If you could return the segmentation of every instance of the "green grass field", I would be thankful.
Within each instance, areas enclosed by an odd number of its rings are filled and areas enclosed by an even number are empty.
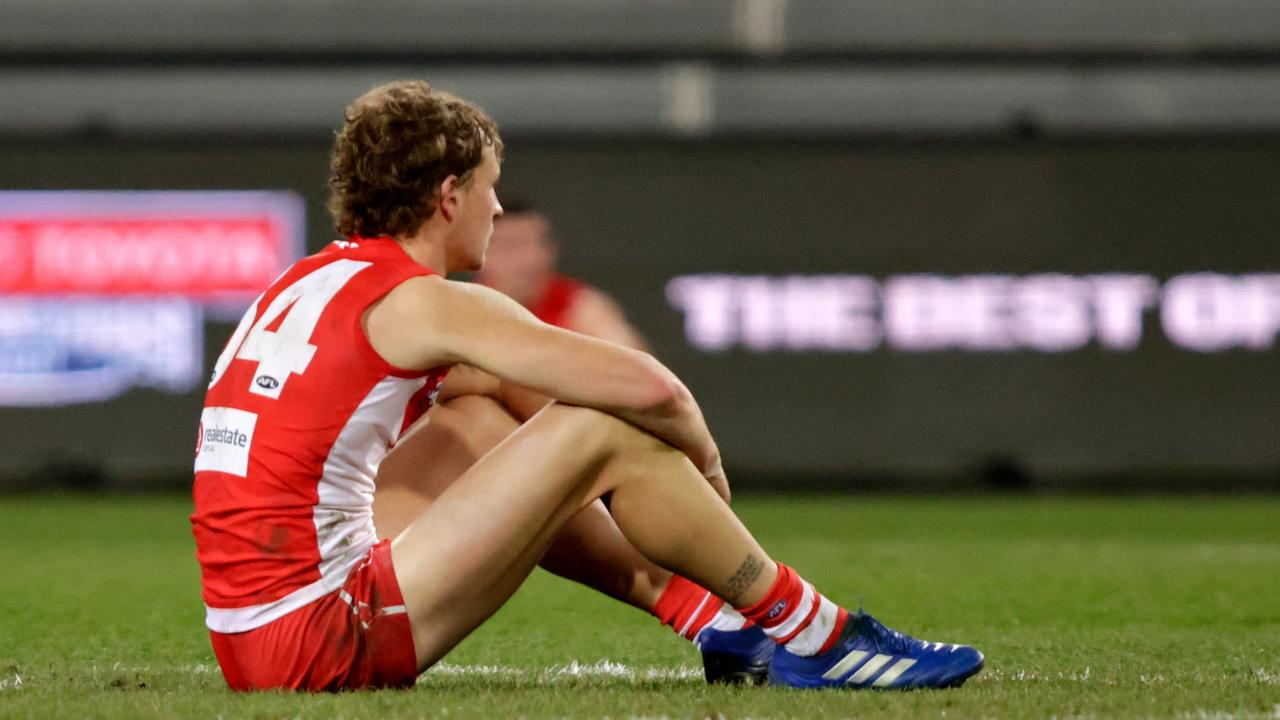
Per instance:
[[[984,649],[988,667],[960,690],[920,692],[802,692],[777,689],[706,687],[694,649],[646,616],[539,572],[511,603],[409,691],[314,696],[272,693],[240,695],[226,691],[204,634],[186,497],[0,497],[0,718],[248,717],[261,718],[720,717],[1097,717],[1280,718],[1280,497],[1170,499],[747,497],[734,504],[765,545],[836,599],[865,607],[891,625],[928,639],[963,641]]]

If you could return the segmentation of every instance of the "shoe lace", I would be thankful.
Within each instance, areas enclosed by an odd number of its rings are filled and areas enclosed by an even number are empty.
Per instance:
[[[887,652],[891,654],[904,654],[910,651],[913,639],[898,631],[890,629],[860,609],[858,619],[862,626],[864,635],[871,639],[878,652]]]

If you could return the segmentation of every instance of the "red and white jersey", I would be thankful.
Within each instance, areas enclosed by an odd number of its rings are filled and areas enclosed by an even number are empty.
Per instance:
[[[372,502],[378,465],[401,434],[429,408],[448,368],[412,372],[389,365],[371,346],[360,322],[366,308],[405,280],[433,272],[415,262],[391,238],[354,238],[337,242],[292,266],[250,307],[217,361],[202,414],[196,446],[193,527],[201,567],[207,627],[222,633],[244,632],[265,624],[338,589],[377,538],[372,519]]]

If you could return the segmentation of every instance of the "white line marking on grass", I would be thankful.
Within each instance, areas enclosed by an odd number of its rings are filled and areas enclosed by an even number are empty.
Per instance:
[[[101,671],[132,673],[172,672],[198,675],[202,674],[221,673],[220,668],[215,664],[187,664],[154,666],[150,665],[130,665],[118,661],[105,668],[96,665],[90,666],[90,671],[95,674]]]
[[[1280,704],[1275,704],[1270,714],[1247,710],[1242,712],[1199,708],[1194,710],[1184,711],[1171,716],[1180,720],[1273,720],[1280,719]]]
[[[660,668],[656,667],[632,668],[620,663],[605,660],[592,663],[571,662],[566,665],[555,665],[545,668],[522,668],[494,665],[455,665],[447,663],[440,663],[428,670],[423,676],[469,677],[536,682],[550,682],[581,679],[597,679],[622,680],[634,683],[658,681],[683,681],[702,680],[702,672],[694,668]]]
[[[531,684],[552,684],[586,680],[619,680],[631,684],[659,682],[701,682],[703,678],[702,669],[690,667],[632,667],[612,661],[604,660],[592,663],[574,662],[537,668],[526,668],[498,665],[460,665],[441,663],[429,669],[421,678],[438,677],[472,678]],[[220,668],[215,664],[135,665],[117,661],[109,665],[90,665],[89,670],[96,683],[105,674],[126,674],[173,673],[195,675],[220,675]],[[0,678],[0,691],[18,689],[30,686],[16,673],[11,676]]]
[[[992,670],[983,672],[973,679],[988,682],[999,682],[1007,680],[1018,682],[1038,682],[1065,681],[1097,684],[1104,685],[1117,685],[1117,680],[1113,678],[1094,676],[1091,667],[1086,666],[1082,672],[1065,672],[1061,671],[1051,674],[1042,674],[1034,671],[1022,670],[1007,672],[1000,670]],[[1140,681],[1145,683],[1149,681],[1154,682],[1164,681],[1158,676],[1139,676]]]
[[[1095,684],[1105,686],[1116,686],[1129,683],[1133,680],[1142,685],[1164,686],[1171,682],[1168,676],[1158,673],[1119,677],[1094,674],[1089,666],[1082,671],[1043,673],[1024,669],[1014,670],[989,669],[976,676],[973,680],[978,683],[1024,682],[1029,683],[1058,682],[1063,681]],[[1249,675],[1256,682],[1266,685],[1280,686],[1280,675],[1263,668],[1255,668]],[[1242,673],[1199,673],[1194,676],[1197,681],[1239,681]],[[1175,678],[1174,682],[1181,682],[1186,680]]]

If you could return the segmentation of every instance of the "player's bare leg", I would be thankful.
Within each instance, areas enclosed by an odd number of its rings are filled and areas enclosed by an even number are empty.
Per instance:
[[[485,396],[465,395],[450,400],[432,409],[425,421],[410,431],[380,465],[373,507],[375,524],[380,537],[395,538],[435,500],[441,493],[481,457],[517,429],[521,423],[497,401]],[[671,577],[671,573],[649,561],[630,545],[603,504],[597,499],[568,520],[538,563],[552,573],[587,586],[644,611],[651,612]]]
[[[612,513],[627,540],[649,560],[696,581],[737,606],[746,606],[766,595],[778,570],[773,562],[683,454],[616,418],[591,410],[554,404],[534,417],[452,484],[393,544],[392,555],[413,626],[419,663],[423,669],[439,659],[510,597],[571,517],[606,492],[612,492]]]
[[[709,597],[706,590],[648,561],[628,542],[601,501],[596,499],[567,521],[538,564],[546,570],[644,610],[700,649],[707,682],[763,683],[774,648],[773,642],[721,599]],[[374,501],[374,518],[380,537],[394,538],[472,464],[520,426],[516,411],[489,395],[469,394],[445,400],[404,437],[380,467]],[[517,402],[517,407],[533,413],[534,402]]]
[[[410,621],[420,671],[435,663],[511,596],[569,519],[602,494],[612,492],[612,512],[628,541],[648,559],[692,579],[730,602],[779,644],[768,673],[771,682],[799,687],[946,687],[960,684],[982,667],[983,655],[971,647],[924,642],[890,630],[866,615],[851,616],[828,600],[786,566],[774,563],[683,454],[623,421],[597,411],[553,404],[529,421],[467,471],[392,543],[392,558]]]

